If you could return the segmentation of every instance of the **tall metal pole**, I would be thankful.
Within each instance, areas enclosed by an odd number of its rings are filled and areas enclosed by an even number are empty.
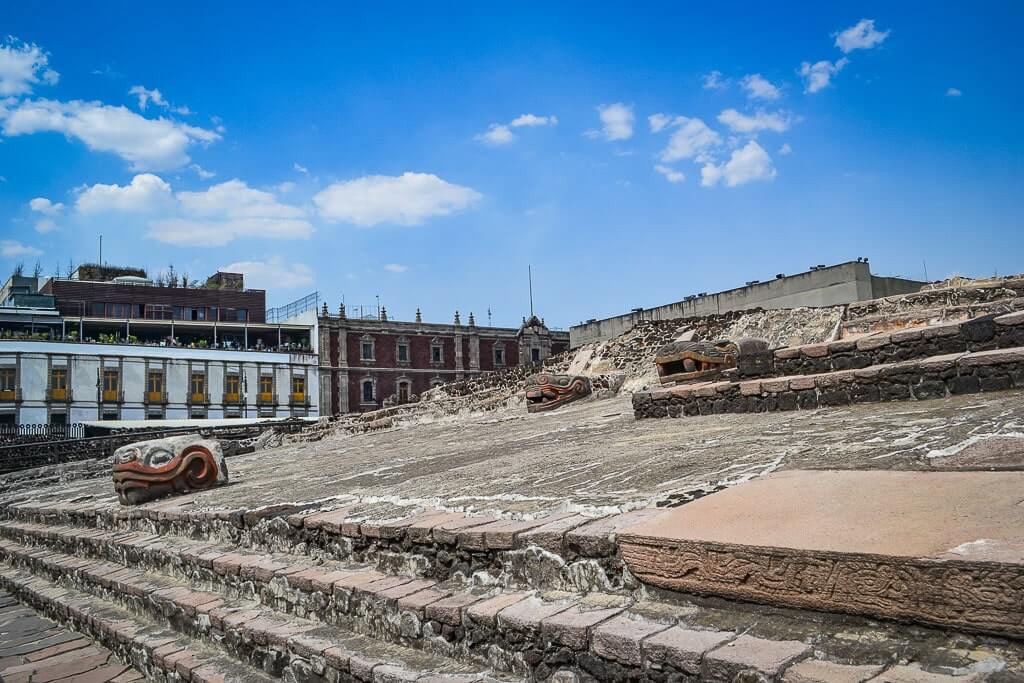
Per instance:
[[[531,319],[534,315],[533,299],[532,286],[532,265],[528,265],[529,289],[530,305],[530,309]]]
[[[102,267],[103,262],[102,257],[102,235],[99,235],[99,265]]]

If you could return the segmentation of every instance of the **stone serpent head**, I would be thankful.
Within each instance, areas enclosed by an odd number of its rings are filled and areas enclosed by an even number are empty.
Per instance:
[[[527,377],[525,384],[525,392],[528,412],[533,413],[554,410],[568,403],[591,394],[592,389],[590,381],[587,377],[558,374],[540,373]]]
[[[117,449],[113,457],[113,475],[114,487],[120,502],[127,505],[135,505],[176,493],[182,493],[205,489],[227,482],[227,468],[218,442],[201,440],[195,437],[176,437],[134,443]]]

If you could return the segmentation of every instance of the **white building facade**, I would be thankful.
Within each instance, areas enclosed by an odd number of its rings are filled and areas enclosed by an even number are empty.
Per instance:
[[[119,344],[101,344],[0,339],[0,424],[69,424],[98,420],[199,419],[319,416],[319,381],[317,353],[242,351]]]

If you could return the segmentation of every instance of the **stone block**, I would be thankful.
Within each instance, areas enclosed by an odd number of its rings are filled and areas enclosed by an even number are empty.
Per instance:
[[[961,367],[973,367],[993,365],[1008,363],[1019,363],[1024,362],[1024,348],[1018,347],[1017,348],[1001,349],[968,353],[964,355],[958,360],[957,365]]]
[[[856,350],[856,339],[843,339],[830,342],[828,345],[829,354],[846,353]]]
[[[873,678],[869,679],[870,683],[978,683],[985,678],[980,674],[968,674],[959,676],[926,672],[916,666],[904,666],[894,666]]]
[[[774,350],[774,357],[779,360],[791,360],[799,357],[801,353],[801,349],[798,345],[797,347],[786,347]]]
[[[492,523],[501,519],[493,515],[471,516],[460,514],[459,518],[441,522],[431,530],[431,537],[434,542],[451,545],[456,544],[460,533],[473,527],[477,527]]]
[[[574,605],[570,602],[546,602],[536,597],[531,597],[516,602],[500,611],[497,615],[497,624],[500,629],[510,629],[524,633],[533,634],[540,631],[542,621],[547,618],[558,614],[567,610]]]
[[[762,389],[762,383],[758,380],[754,380],[750,381],[746,381],[739,383],[739,387],[741,395],[746,396],[760,396]]]
[[[803,357],[810,358],[822,358],[829,355],[829,343],[816,343],[814,344],[809,344],[799,347],[800,353]]]
[[[761,381],[761,386],[763,392],[776,393],[787,391],[789,388],[789,378],[782,378],[780,379],[766,379]]]
[[[994,319],[995,324],[999,326],[1009,326],[1024,325],[1024,310],[1019,311],[998,316]]]
[[[927,327],[922,330],[922,339],[927,340],[945,338],[957,336],[960,334],[960,323],[953,323],[940,324]]]
[[[863,683],[877,674],[883,667],[879,665],[845,665],[823,660],[807,659],[793,665],[787,669],[783,677],[783,683]]]
[[[621,615],[594,628],[592,640],[592,650],[602,657],[632,666],[640,666],[642,662],[642,642],[648,637],[668,629],[669,625]]]
[[[908,342],[920,339],[923,337],[924,328],[911,328],[903,330],[895,331],[890,334],[890,339],[892,343],[897,344]]]
[[[816,388],[816,375],[807,375],[803,376],[794,376],[789,379],[789,386],[792,391],[812,390]]]
[[[485,597],[466,593],[458,593],[425,606],[425,618],[453,626],[459,626],[462,622],[462,611],[469,606],[482,601]]]
[[[405,530],[405,537],[410,541],[417,543],[429,543],[432,539],[432,530],[441,524],[453,522],[465,519],[465,515],[461,513],[445,513],[438,516],[424,516],[411,523]]]
[[[661,665],[667,664],[692,675],[699,675],[702,660],[705,654],[733,637],[735,633],[706,630],[692,630],[678,626],[674,626],[666,630],[656,634],[644,641],[643,648],[645,662]]]
[[[566,534],[565,541],[570,548],[584,557],[605,557],[614,555],[617,548],[616,537],[619,532],[638,523],[648,520],[663,514],[664,510],[653,508],[645,508],[596,520],[575,529]]]
[[[742,635],[734,640],[706,654],[702,664],[702,673],[706,680],[715,681],[730,682],[743,672],[752,670],[771,680],[777,677],[788,664],[810,652],[811,646],[799,641],[777,641],[758,638],[748,635]]]
[[[510,593],[503,593],[470,605],[466,608],[465,613],[468,618],[475,623],[492,627],[496,626],[496,619],[499,612],[512,605],[528,598],[531,594],[527,592],[512,592]]]
[[[536,546],[557,555],[562,555],[564,551],[563,546],[563,540],[566,533],[591,522],[595,521],[595,517],[589,517],[577,514],[573,514],[561,517],[556,520],[544,519],[544,525],[519,533],[515,540],[515,548],[522,548]]]
[[[398,599],[397,604],[402,609],[415,612],[419,615],[421,619],[425,616],[426,607],[447,598],[452,594],[448,591],[443,591],[432,587],[428,587],[417,592],[412,593]]]
[[[544,619],[541,625],[541,632],[544,637],[555,643],[578,650],[586,650],[588,646],[591,632],[595,627],[619,614],[624,610],[620,607],[615,607],[600,609],[584,609],[577,605]]]
[[[856,341],[856,349],[860,351],[869,351],[878,349],[890,344],[890,335],[886,333],[877,333],[869,336],[863,337]]]

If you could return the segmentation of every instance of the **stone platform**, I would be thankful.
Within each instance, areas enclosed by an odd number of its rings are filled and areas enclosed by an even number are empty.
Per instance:
[[[795,607],[866,614],[1024,637],[1024,472],[950,472],[792,471],[775,473],[707,497],[624,530],[619,539],[620,551],[630,571],[644,581],[668,589]]]

